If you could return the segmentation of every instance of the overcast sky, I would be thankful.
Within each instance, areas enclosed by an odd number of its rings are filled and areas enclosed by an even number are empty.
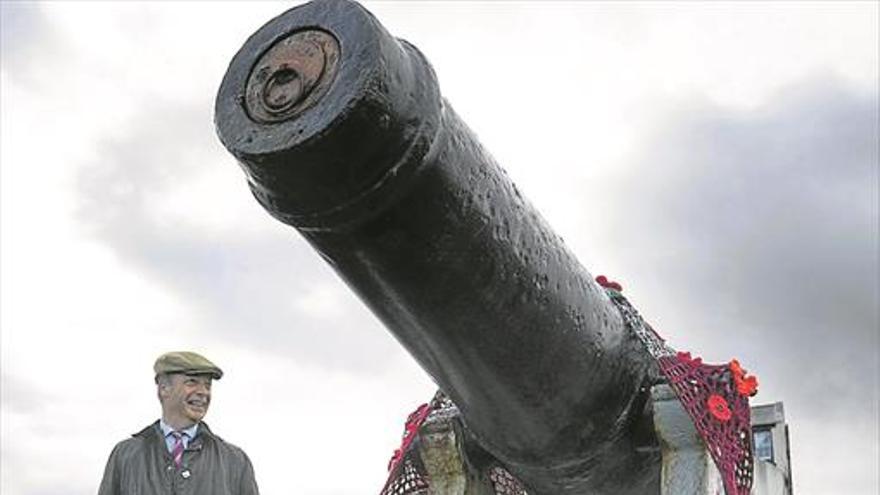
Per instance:
[[[221,436],[243,447],[252,458],[263,494],[370,494],[378,492],[407,414],[434,393],[431,381],[293,229],[274,221],[252,200],[241,171],[213,134],[213,99],[228,62],[249,34],[292,3],[23,3],[2,1],[0,88],[0,395],[0,491],[5,495],[87,495],[95,492],[112,445],[159,417],[151,366],[157,354],[189,348],[204,353],[228,372],[215,388],[208,421]],[[795,493],[802,495],[875,495],[878,491],[878,299],[878,3],[586,3],[368,2],[367,6],[393,34],[416,44],[435,66],[444,95],[590,272],[620,280],[633,303],[673,345],[721,363],[736,356],[762,383],[754,403],[783,401],[791,433]]]

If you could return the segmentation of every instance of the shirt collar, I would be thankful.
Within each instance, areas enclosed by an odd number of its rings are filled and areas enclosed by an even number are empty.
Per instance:
[[[185,434],[189,439],[193,439],[198,431],[199,422],[190,427],[179,431]],[[175,431],[172,427],[165,423],[163,419],[160,418],[159,425],[164,437],[168,436]]]

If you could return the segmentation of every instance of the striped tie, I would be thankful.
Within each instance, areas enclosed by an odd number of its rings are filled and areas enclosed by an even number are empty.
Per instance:
[[[171,453],[175,464],[178,469],[181,468],[182,464],[184,448],[184,444],[183,439],[185,433],[174,431],[171,434],[175,440]]]

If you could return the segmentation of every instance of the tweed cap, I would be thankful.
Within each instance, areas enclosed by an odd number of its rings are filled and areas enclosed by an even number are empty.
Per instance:
[[[158,357],[154,365],[154,370],[157,377],[162,374],[166,374],[179,373],[189,375],[211,375],[213,379],[217,380],[221,378],[223,374],[222,370],[206,358],[197,353],[185,351],[178,352],[168,352]]]

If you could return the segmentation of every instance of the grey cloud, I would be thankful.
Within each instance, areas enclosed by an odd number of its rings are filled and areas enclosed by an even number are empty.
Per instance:
[[[47,71],[48,66],[55,68],[68,52],[55,34],[41,4],[36,2],[0,2],[0,58],[3,68],[12,78],[20,78],[26,86],[42,85],[57,79],[57,74]]]
[[[814,79],[786,89],[776,99],[753,111],[731,111],[704,103],[686,105],[663,124],[638,160],[642,165],[618,184],[615,226],[611,235],[633,272],[661,280],[664,301],[674,301],[675,312],[663,317],[687,327],[686,338],[718,355],[737,355],[756,364],[767,382],[778,383],[793,414],[819,414],[828,419],[846,411],[861,415],[876,413],[878,330],[878,95],[858,92],[833,79]]]
[[[753,110],[734,111],[703,102],[688,101],[665,114],[652,139],[642,145],[636,163],[616,184],[584,185],[585,189],[604,187],[613,198],[607,211],[613,226],[605,232],[605,242],[615,245],[617,262],[625,267],[636,292],[650,301],[645,305],[634,299],[649,321],[662,322],[658,330],[676,346],[718,362],[737,356],[758,377],[763,387],[755,402],[784,401],[792,438],[795,487],[821,493],[872,493],[877,484],[876,457],[880,289],[878,266],[878,94],[854,90],[831,78],[816,78],[785,89],[773,100]],[[828,452],[842,449],[834,432],[845,433],[846,450],[874,460],[857,465],[846,459],[828,459]]]
[[[158,100],[134,120],[137,124],[117,138],[106,140],[99,148],[99,159],[83,168],[78,177],[79,217],[87,231],[111,247],[121,259],[183,298],[200,318],[205,339],[218,338],[316,365],[362,372],[380,372],[387,363],[382,358],[395,348],[391,337],[376,337],[385,331],[349,293],[293,229],[280,229],[267,214],[255,213],[256,233],[248,238],[237,234],[234,226],[219,233],[170,214],[159,208],[172,188],[196,186],[199,174],[214,168],[235,167],[216,142],[211,124],[210,106],[189,106]],[[313,315],[296,302],[325,284],[339,305],[331,315]],[[250,196],[242,176],[240,196],[244,201]]]

